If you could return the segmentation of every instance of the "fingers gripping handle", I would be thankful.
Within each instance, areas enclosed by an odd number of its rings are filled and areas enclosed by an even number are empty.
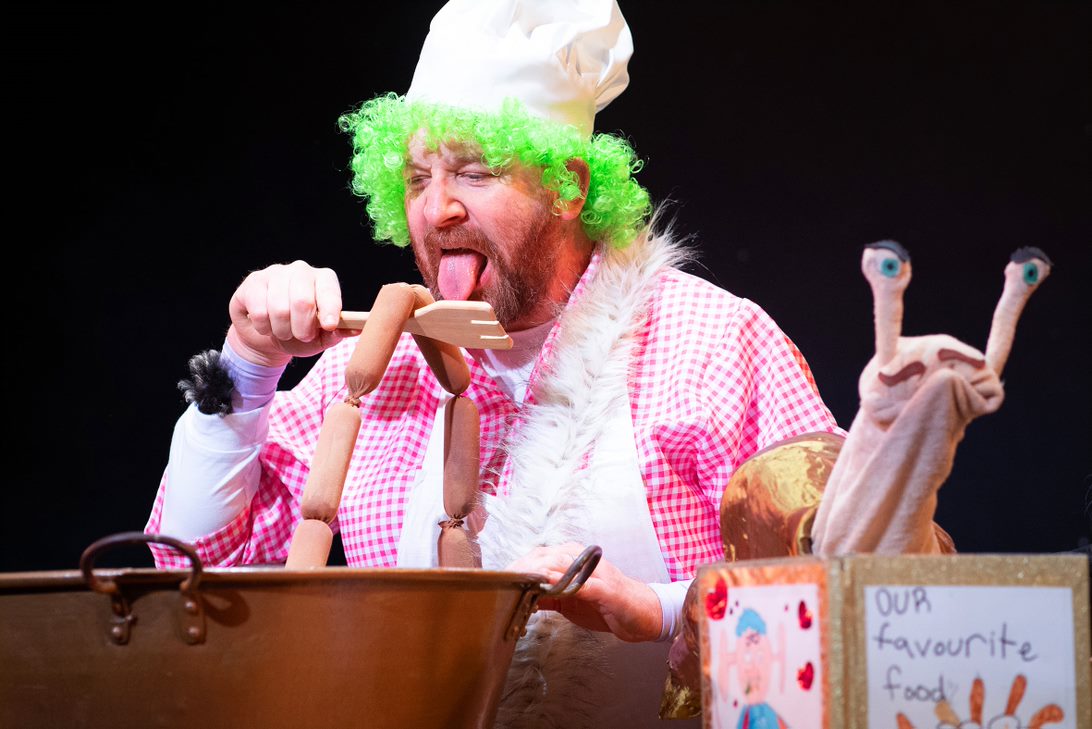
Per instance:
[[[602,549],[596,545],[590,545],[578,556],[574,560],[569,568],[553,586],[545,586],[541,597],[552,598],[563,598],[570,597],[578,591],[592,574],[597,566],[602,556]]]

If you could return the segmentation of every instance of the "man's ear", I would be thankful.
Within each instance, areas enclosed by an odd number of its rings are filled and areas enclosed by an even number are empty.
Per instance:
[[[566,168],[575,175],[581,191],[580,196],[571,200],[557,200],[557,209],[559,217],[563,220],[572,220],[577,219],[582,211],[587,195],[590,182],[590,170],[588,164],[581,158],[571,158],[566,164]]]

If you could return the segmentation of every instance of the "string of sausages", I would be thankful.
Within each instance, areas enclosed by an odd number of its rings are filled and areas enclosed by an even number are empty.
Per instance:
[[[432,295],[422,286],[399,283],[382,286],[351,356],[345,375],[347,397],[327,410],[301,500],[301,520],[293,535],[285,568],[294,570],[326,566],[334,534],[329,526],[337,514],[353,450],[361,425],[359,404],[382,380],[406,322],[418,308],[434,303]],[[480,551],[463,523],[476,506],[479,490],[479,459],[480,423],[478,410],[471,399],[462,396],[470,383],[470,372],[459,347],[414,333],[415,342],[442,387],[454,397],[445,405],[443,443],[443,502],[447,518],[439,523],[438,555],[440,567],[481,567]]]

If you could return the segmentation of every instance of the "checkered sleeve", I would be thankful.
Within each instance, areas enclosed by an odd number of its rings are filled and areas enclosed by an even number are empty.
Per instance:
[[[250,529],[251,506],[249,504],[243,511],[222,528],[213,533],[193,540],[192,544],[197,552],[203,566],[211,567],[236,565],[242,563],[242,555]],[[149,544],[158,569],[187,569],[190,565],[187,557],[171,548],[157,544]],[[166,473],[164,473],[153,507],[151,515],[144,531],[149,534],[159,533],[163,503],[167,487]]]
[[[326,407],[339,392],[349,350],[343,344],[329,351],[292,391],[278,391],[271,406],[269,434],[260,454],[261,472],[258,488],[250,502],[233,520],[215,532],[194,539],[192,543],[205,566],[214,567],[283,562],[299,515],[299,501],[308,472],[308,467]],[[157,567],[164,569],[185,568],[189,563],[184,556],[168,548],[152,545]],[[153,534],[160,529],[165,492],[170,487],[165,471],[145,531]]]
[[[692,578],[700,565],[723,558],[719,529],[719,504],[732,474],[743,461],[773,443],[807,432],[838,432],[834,419],[820,398],[810,371],[797,348],[760,307],[701,280],[677,271],[669,271],[653,308],[632,383],[638,443],[652,520],[672,580]]]
[[[799,350],[760,307],[747,300],[740,300],[704,373],[703,388],[708,406],[706,426],[696,453],[696,469],[701,488],[712,502],[718,505],[729,478],[739,465],[759,451],[782,440],[810,432],[840,432],[832,415],[820,398],[812,373]]]

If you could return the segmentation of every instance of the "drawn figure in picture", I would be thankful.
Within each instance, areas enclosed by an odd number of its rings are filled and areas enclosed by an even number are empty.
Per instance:
[[[1064,718],[1064,711],[1056,704],[1049,704],[1035,713],[1025,726],[1016,715],[1016,711],[1023,697],[1027,684],[1027,678],[1021,674],[1014,678],[1004,712],[991,719],[986,725],[987,729],[1039,729],[1046,724],[1061,722]],[[939,722],[936,729],[981,729],[985,694],[984,684],[980,677],[973,681],[970,699],[970,719],[962,722],[946,700],[942,700],[937,703],[935,711]],[[913,724],[900,712],[896,718],[898,729],[914,729]]]
[[[784,692],[786,642],[784,625],[778,625],[778,646],[773,646],[768,636],[766,623],[754,609],[746,608],[741,613],[735,631],[738,640],[735,652],[729,652],[726,633],[722,637],[722,650],[718,680],[720,685],[725,687],[729,686],[729,670],[734,665],[737,669],[743,705],[736,729],[787,729],[788,725],[766,701],[770,686],[773,664],[777,661],[781,667],[778,691]]]

